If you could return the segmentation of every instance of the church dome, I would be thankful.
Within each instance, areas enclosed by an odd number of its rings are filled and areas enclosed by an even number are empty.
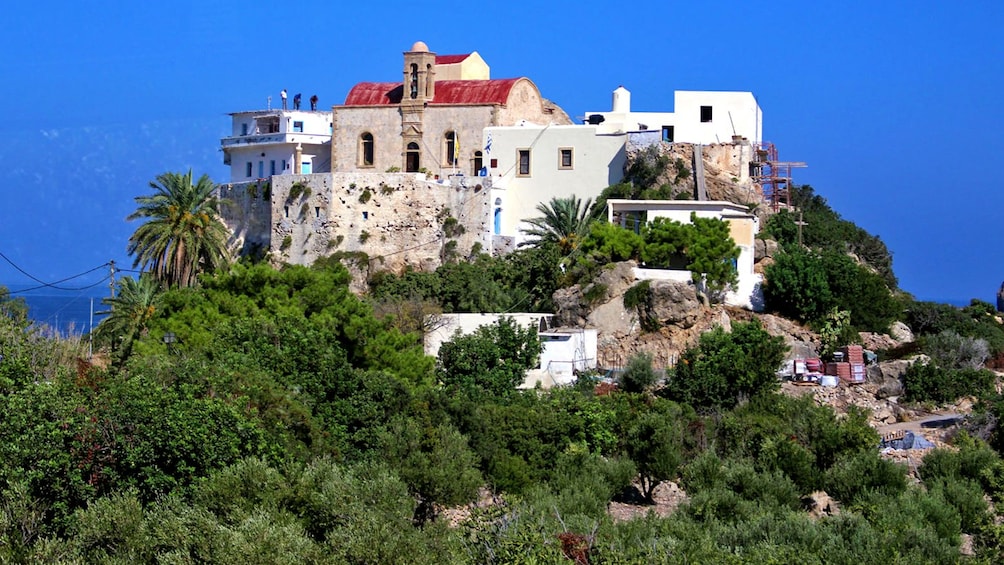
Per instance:
[[[409,52],[429,52],[429,49],[426,44],[422,41],[416,41],[411,48]]]

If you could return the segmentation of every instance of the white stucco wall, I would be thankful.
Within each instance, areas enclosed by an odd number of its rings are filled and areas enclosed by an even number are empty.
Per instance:
[[[615,216],[630,212],[645,212],[648,222],[660,217],[688,225],[694,212],[698,217],[722,219],[729,223],[731,236],[740,250],[737,264],[738,284],[726,294],[725,304],[761,311],[764,303],[761,290],[762,277],[754,272],[755,254],[755,238],[759,230],[759,219],[742,205],[721,201],[677,201],[608,199],[608,221],[614,222]],[[645,279],[690,280],[689,271],[679,271],[656,269],[636,269],[636,278]]]
[[[597,341],[598,331],[594,329],[568,329],[543,332],[539,335],[543,345],[539,368],[528,371],[524,383],[519,387],[527,389],[535,388],[538,384],[543,388],[570,384],[576,380],[576,372],[597,368]]]
[[[631,110],[630,93],[621,87],[614,92],[611,111],[589,111],[584,114],[587,120],[592,115],[603,116],[603,122],[597,125],[599,133],[627,132],[644,130],[661,132],[664,126],[673,126],[673,142],[706,144],[731,142],[733,135],[744,137],[756,145],[762,142],[762,112],[752,92],[710,91],[675,91],[673,111],[643,112]],[[711,106],[711,121],[701,122],[701,106]]]
[[[230,182],[242,182],[266,178],[275,175],[287,175],[297,173],[294,158],[296,147],[300,146],[302,150],[301,167],[303,163],[309,163],[310,170],[314,173],[330,171],[331,111],[302,111],[263,110],[233,113],[231,136],[222,139],[221,144],[225,154],[224,162],[231,167]],[[265,124],[277,121],[278,131],[270,131]],[[302,123],[302,128],[295,127],[297,123]],[[251,163],[250,176],[247,166]]]
[[[492,209],[501,208],[501,218],[498,235],[515,237],[517,243],[525,240],[520,228],[528,227],[524,220],[541,216],[536,208],[539,203],[547,203],[553,198],[579,197],[583,202],[590,198],[595,200],[606,187],[622,180],[625,157],[625,135],[598,135],[596,127],[585,125],[558,125],[544,126],[526,124],[521,126],[485,128],[481,148],[486,147],[489,135],[492,139],[491,152],[484,155],[484,163],[493,181]],[[522,149],[530,149],[530,174],[526,176],[518,174],[518,151]],[[561,166],[561,150],[572,150],[572,167],[566,168]],[[496,161],[496,167],[491,166],[492,160]],[[494,234],[494,218],[492,228]]]
[[[463,335],[474,333],[478,328],[496,323],[499,318],[504,317],[510,318],[517,324],[523,327],[541,328],[541,319],[545,320],[544,327],[549,326],[554,314],[534,313],[452,313],[452,314],[439,314],[439,327],[427,333],[424,339],[424,350],[427,355],[438,356],[439,349],[443,343],[452,339],[458,330]]]

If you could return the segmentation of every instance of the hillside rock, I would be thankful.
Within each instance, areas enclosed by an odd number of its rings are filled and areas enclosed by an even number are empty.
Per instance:
[[[685,329],[693,326],[697,320],[697,316],[701,308],[701,303],[698,298],[696,288],[693,284],[675,281],[652,281],[650,287],[652,298],[651,314],[663,325],[677,326]]]
[[[631,334],[638,330],[638,319],[633,310],[629,312],[623,305],[623,294],[636,283],[633,270],[636,264],[630,261],[607,265],[593,281],[585,285],[577,284],[567,288],[557,290],[552,297],[556,307],[555,321],[562,326],[599,328],[600,332],[599,338],[601,342],[606,338],[621,338]]]
[[[904,392],[902,377],[913,363],[913,360],[892,360],[868,366],[867,371],[867,379],[864,389],[874,394],[877,399],[883,399],[901,396]]]
[[[750,176],[750,162],[754,156],[754,149],[748,141],[741,140],[736,142],[710,144],[701,146],[702,162],[708,199],[751,205],[757,209],[758,215],[766,212],[761,205],[764,201],[762,191]],[[695,146],[689,143],[662,143],[657,146],[658,156],[668,158],[668,165],[652,184],[657,187],[670,187],[669,198],[686,197],[697,198],[696,177],[694,172]],[[631,152],[627,155],[626,171],[638,158],[652,158],[648,148]]]
[[[901,344],[913,342],[915,337],[911,329],[903,322],[897,321],[892,324],[889,331],[891,337]]]
[[[772,258],[779,252],[779,244],[774,239],[758,239],[755,240],[754,256],[754,260],[758,262],[764,259]]]

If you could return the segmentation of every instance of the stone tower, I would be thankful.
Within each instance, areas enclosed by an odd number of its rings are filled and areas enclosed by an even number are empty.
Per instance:
[[[404,170],[411,172],[418,171],[421,167],[424,110],[427,103],[434,99],[435,91],[435,53],[430,52],[426,44],[418,40],[408,52],[404,52],[403,89],[401,102],[402,138],[402,154],[404,158]]]

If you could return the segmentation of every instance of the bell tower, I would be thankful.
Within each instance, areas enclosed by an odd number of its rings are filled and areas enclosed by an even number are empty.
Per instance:
[[[404,53],[404,89],[402,101],[420,101],[425,102],[430,101],[434,98],[435,90],[435,53],[430,52],[424,41],[417,41],[409,51]]]
[[[404,53],[403,88],[401,103],[402,135],[402,169],[409,172],[414,172],[421,168],[421,149],[424,145],[423,140],[423,126],[424,110],[427,103],[434,99],[435,91],[435,53],[430,52],[425,43],[417,40],[410,50]]]

